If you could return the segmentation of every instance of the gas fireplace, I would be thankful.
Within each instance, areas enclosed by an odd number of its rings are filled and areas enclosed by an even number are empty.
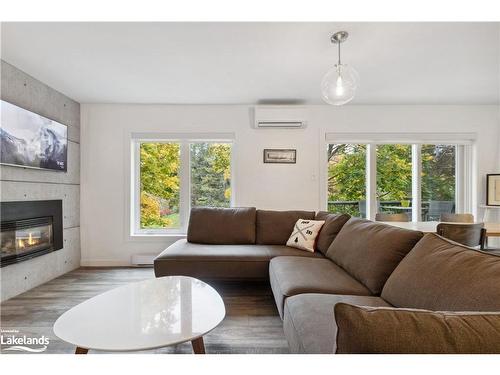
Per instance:
[[[5,266],[9,264],[15,263],[54,251],[62,248],[62,200],[51,200],[53,201],[7,202],[1,202],[0,244],[1,246],[1,267]]]

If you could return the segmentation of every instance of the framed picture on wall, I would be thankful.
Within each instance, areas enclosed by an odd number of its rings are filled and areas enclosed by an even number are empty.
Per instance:
[[[264,149],[264,153],[263,158],[264,163],[292,164],[296,164],[296,149]]]
[[[487,198],[486,205],[489,206],[500,206],[500,174],[487,174]]]

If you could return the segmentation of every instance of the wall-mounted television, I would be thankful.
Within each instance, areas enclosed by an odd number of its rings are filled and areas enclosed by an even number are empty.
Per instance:
[[[67,126],[7,102],[2,100],[1,105],[0,140],[0,163],[13,166],[61,171],[67,172],[67,151],[68,147],[67,134]]]

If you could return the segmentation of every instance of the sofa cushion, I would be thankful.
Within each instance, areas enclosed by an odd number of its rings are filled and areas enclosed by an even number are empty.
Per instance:
[[[291,353],[300,353],[321,354],[334,353],[334,348],[336,333],[336,327],[334,317],[334,306],[338,303],[342,302],[359,305],[370,306],[389,306],[381,297],[318,294],[303,294],[287,298],[285,303],[284,320],[284,330]]]
[[[454,242],[445,239],[435,234],[427,234],[397,267],[388,280],[382,291],[382,297],[397,307],[417,308],[431,310],[464,311],[500,311],[500,256],[471,249]]]
[[[269,266],[269,276],[273,293],[280,316],[283,317],[283,310],[284,302],[287,297],[299,294],[306,293],[345,294],[354,295],[370,295],[371,293],[365,286],[353,278],[345,271],[330,260],[322,258],[290,257],[278,257],[272,259]]]
[[[311,253],[279,245],[211,245],[190,243],[183,239],[176,242],[163,251],[154,261],[154,268],[156,277],[176,275],[182,275],[208,279],[267,279],[269,275],[269,262],[272,257],[283,255],[290,255],[300,257],[320,257],[320,253]]]
[[[191,209],[187,235],[187,240],[192,243],[215,244],[255,244],[255,232],[256,212],[256,208],[220,208],[196,207]]]
[[[316,249],[325,255],[329,247],[343,226],[349,219],[351,215],[345,214],[333,214],[328,212],[322,211],[316,212],[315,220],[324,220],[325,222],[317,238],[316,243]]]
[[[335,353],[399,354],[460,354],[483,353],[500,353],[500,313],[466,313],[438,312],[380,307],[353,306],[349,304],[339,303],[334,307],[337,330]]]
[[[313,220],[315,215],[314,211],[281,211],[257,210],[256,217],[256,244],[275,245],[285,245],[292,232],[294,226],[298,219],[304,219]]]
[[[343,227],[330,246],[326,255],[355,278],[361,282],[374,294],[380,294],[386,281],[398,264],[422,237],[422,232],[403,229],[397,227],[362,219],[351,218]]]

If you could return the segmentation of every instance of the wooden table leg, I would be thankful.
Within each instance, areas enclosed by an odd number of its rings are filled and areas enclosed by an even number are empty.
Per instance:
[[[194,354],[205,354],[205,348],[203,338],[204,337],[200,337],[196,339],[191,341]]]
[[[86,354],[88,353],[88,349],[83,348],[79,347],[76,347],[75,352],[75,354]]]

